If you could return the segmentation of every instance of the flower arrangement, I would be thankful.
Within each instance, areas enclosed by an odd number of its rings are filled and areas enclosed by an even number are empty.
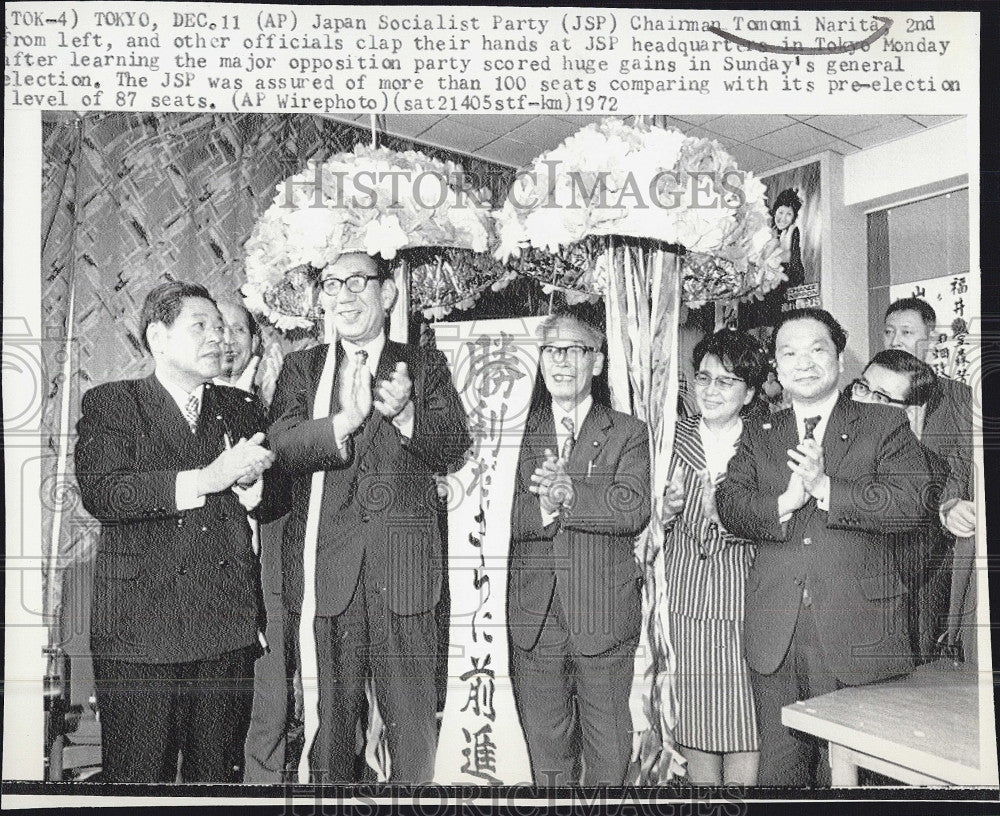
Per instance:
[[[738,170],[735,160],[713,140],[685,136],[679,131],[639,123],[631,125],[617,119],[606,119],[582,129],[554,149],[538,157],[527,171],[520,173],[504,205],[495,215],[500,242],[495,253],[518,273],[534,277],[546,287],[566,290],[568,301],[599,298],[603,293],[602,275],[591,238],[610,235],[659,241],[685,258],[683,293],[692,306],[712,300],[734,300],[764,294],[784,280],[777,253],[764,254],[771,234],[763,184],[752,174]],[[579,265],[580,247],[590,267]]]
[[[496,281],[506,273],[503,265],[488,254],[478,253],[463,248],[446,248],[442,250],[413,249],[407,253],[410,270],[410,282],[411,312],[420,311],[427,320],[440,320],[455,309],[461,310],[471,308],[482,293],[488,289],[496,287]]]
[[[346,253],[363,252],[393,261],[402,250],[437,247],[472,251],[460,262],[456,253],[443,258],[452,270],[461,268],[463,275],[474,263],[472,253],[485,253],[493,236],[488,193],[463,188],[461,169],[414,151],[400,152],[358,144],[352,152],[337,154],[323,162],[311,162],[305,169],[277,185],[273,202],[258,220],[245,246],[247,281],[242,290],[247,307],[271,321],[280,330],[312,328],[318,316],[314,288],[315,273]],[[465,296],[452,300],[455,308],[475,295],[474,289],[464,288]],[[449,279],[462,279],[461,273]]]

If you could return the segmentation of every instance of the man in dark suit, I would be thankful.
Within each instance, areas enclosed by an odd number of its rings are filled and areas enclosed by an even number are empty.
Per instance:
[[[718,513],[727,531],[760,545],[747,584],[745,638],[761,738],[759,785],[828,785],[829,774],[816,741],[781,725],[782,706],[836,690],[840,687],[874,682],[911,671],[913,665],[906,628],[904,591],[886,531],[916,528],[926,516],[921,494],[928,480],[926,461],[903,413],[888,407],[856,404],[837,388],[847,336],[832,315],[818,308],[788,311],[780,318],[772,341],[778,377],[793,407],[749,424],[716,497]]]
[[[938,514],[943,487],[950,476],[948,460],[924,445],[932,487],[924,497],[929,517],[920,529],[894,535],[893,542],[902,578],[907,589],[908,625],[912,649],[919,664],[933,659],[937,636],[944,628],[943,617],[948,607],[952,540],[941,525]],[[923,442],[923,430],[928,409],[940,399],[942,391],[938,378],[930,366],[903,349],[887,349],[876,353],[859,378],[851,384],[852,399],[859,402],[891,405],[906,412],[912,430],[919,441]]]
[[[158,286],[145,298],[139,334],[155,362],[155,372],[146,379],[106,383],[84,394],[74,461],[84,507],[102,523],[94,583],[91,641],[102,729],[103,777],[106,781],[167,782],[176,779],[178,752],[182,753],[181,778],[192,783],[241,781],[243,743],[249,722],[254,658],[258,655],[259,580],[257,559],[252,547],[246,511],[259,501],[260,476],[274,458],[263,446],[264,416],[259,404],[246,393],[210,383],[221,367],[222,317],[206,290],[198,285],[174,281]]]
[[[337,331],[338,343],[288,355],[279,378],[272,407],[271,437],[281,471],[292,478],[292,510],[286,525],[283,551],[285,604],[296,632],[303,591],[303,559],[310,502],[320,499],[315,576],[305,576],[316,585],[315,630],[319,689],[319,731],[308,755],[312,778],[332,782],[354,782],[356,731],[365,711],[365,679],[373,675],[378,706],[385,725],[394,782],[417,783],[431,779],[436,745],[436,668],[437,634],[434,610],[440,595],[443,568],[434,474],[461,460],[470,443],[465,415],[443,354],[388,341],[384,333],[386,314],[396,296],[396,287],[384,268],[367,254],[346,254],[320,272],[321,302]],[[322,394],[319,401],[330,406],[328,416],[313,420],[318,388],[328,353],[337,355],[330,395]],[[311,499],[312,475],[324,472],[321,495]]]
[[[939,391],[931,397],[925,408],[921,440],[926,447],[949,462],[950,472],[949,482],[946,488],[944,513],[949,530],[956,536],[970,536],[975,534],[976,515],[972,491],[972,416],[973,396],[970,386],[945,376],[938,376]],[[916,297],[897,300],[890,305],[885,316],[884,348],[905,350],[921,360],[925,359],[937,325],[936,311],[925,301]]]
[[[602,333],[568,314],[552,318],[542,328],[541,367],[546,393],[529,414],[521,449],[513,504],[507,604],[512,685],[536,784],[551,786],[577,783],[582,759],[582,783],[621,785],[624,780],[632,749],[632,728],[628,700],[640,627],[640,573],[633,550],[635,540],[650,518],[650,470],[648,430],[642,422],[593,401],[591,381],[603,369]]]

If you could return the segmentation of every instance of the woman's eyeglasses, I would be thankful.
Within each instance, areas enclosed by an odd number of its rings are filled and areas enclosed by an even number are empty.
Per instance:
[[[738,377],[728,376],[722,376],[714,377],[703,371],[699,371],[694,376],[694,382],[697,387],[707,388],[714,383],[720,390],[728,391],[734,388],[740,383],[745,383],[745,381]]]

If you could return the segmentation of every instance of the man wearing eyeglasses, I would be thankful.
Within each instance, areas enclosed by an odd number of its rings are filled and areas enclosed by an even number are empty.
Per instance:
[[[720,520],[733,535],[757,542],[757,556],[747,582],[745,640],[760,734],[759,785],[829,785],[829,769],[818,742],[781,724],[781,709],[785,705],[833,691],[844,686],[871,683],[908,672],[913,665],[906,633],[904,591],[886,531],[913,529],[923,523],[922,493],[928,481],[926,461],[903,413],[887,406],[861,406],[837,391],[847,336],[832,314],[811,307],[782,314],[771,342],[778,377],[793,406],[766,419],[747,422],[740,446],[715,497]]]
[[[421,783],[431,779],[436,743],[436,704],[435,671],[438,642],[434,611],[441,591],[443,562],[436,507],[434,475],[459,462],[470,443],[464,412],[443,354],[393,342],[385,337],[386,315],[398,293],[386,267],[364,253],[344,254],[319,273],[320,303],[336,331],[335,363],[329,394],[317,398],[329,346],[289,354],[279,377],[271,410],[271,432],[279,469],[292,479],[292,509],[283,535],[284,599],[295,632],[303,593],[303,553],[310,508],[312,474],[324,473],[317,507],[316,575],[304,576],[316,586],[315,634],[319,675],[319,730],[308,757],[312,780],[322,782],[355,782],[355,736],[365,711],[365,679],[372,676],[390,753],[392,783]]]
[[[527,418],[515,483],[507,602],[513,688],[536,785],[622,784],[631,757],[632,735],[628,701],[640,624],[640,573],[633,551],[635,538],[648,524],[651,500],[648,432],[644,423],[593,400],[592,381],[603,369],[602,332],[569,314],[546,320],[541,329],[541,371],[544,387]]]
[[[973,500],[972,469],[972,392],[968,385],[941,375],[938,379],[939,390],[928,400],[925,406],[921,440],[925,447],[948,461],[950,470],[942,507],[942,521],[950,533],[958,538],[975,536],[976,527],[976,508]],[[905,350],[923,362],[937,325],[936,312],[926,301],[914,297],[893,301],[886,313],[883,341],[886,349]]]
[[[911,644],[921,663],[933,659],[937,639],[948,627],[943,621],[948,610],[951,591],[953,548],[956,544],[946,525],[947,511],[957,484],[968,481],[963,477],[971,451],[963,450],[955,440],[971,439],[971,427],[965,427],[948,449],[942,452],[942,437],[924,434],[927,412],[940,406],[943,396],[942,381],[929,365],[902,349],[892,348],[877,353],[859,378],[852,383],[852,396],[857,401],[892,405],[906,411],[912,429],[924,448],[934,483],[945,490],[944,499],[938,491],[927,497],[933,502],[940,502],[940,526],[937,518],[923,529],[897,537],[896,548],[909,594],[909,620]],[[959,537],[962,545],[956,548],[960,560],[964,551],[974,550],[970,537]]]

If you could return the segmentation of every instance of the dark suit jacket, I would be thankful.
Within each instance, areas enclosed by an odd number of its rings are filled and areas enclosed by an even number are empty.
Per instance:
[[[595,402],[581,427],[567,466],[575,494],[574,504],[553,523],[542,527],[539,498],[528,490],[534,470],[544,461],[546,448],[556,452],[556,431],[550,405],[535,410],[528,418],[519,461],[512,516],[508,584],[508,621],[511,640],[522,649],[534,648],[556,591],[567,619],[574,651],[586,655],[598,655],[637,635],[640,627],[640,572],[633,553],[635,539],[649,521],[651,500],[648,432],[645,423]]]
[[[942,500],[958,498],[969,500],[973,499],[971,479],[973,454],[972,439],[972,392],[968,385],[943,377],[938,377],[939,391],[927,402],[920,442],[931,452],[947,462],[949,473]]]
[[[85,509],[101,522],[102,530],[97,552],[91,632],[92,652],[106,658],[152,663],[183,662],[213,657],[256,643],[260,614],[259,562],[252,549],[246,511],[230,489],[208,496],[204,507],[180,512],[176,507],[175,486],[177,472],[206,466],[224,450],[226,432],[234,442],[264,429],[264,414],[256,399],[234,388],[205,384],[197,434],[193,434],[175,402],[154,375],[142,380],[118,381],[96,387],[84,394],[75,455],[77,477]]]
[[[908,671],[912,666],[905,621],[904,590],[886,531],[914,529],[924,523],[923,491],[929,478],[926,461],[902,411],[885,406],[858,404],[842,395],[832,411],[823,440],[826,473],[831,481],[829,512],[819,510],[812,498],[783,525],[778,519],[777,498],[788,485],[787,450],[798,445],[798,433],[792,408],[775,414],[768,421],[748,422],[739,448],[715,497],[721,521],[729,532],[760,544],[746,589],[745,650],[751,668],[766,675],[778,669],[789,647],[804,588],[809,591],[826,661],[840,682],[852,684],[871,682]]]
[[[278,457],[279,472],[291,479],[291,512],[285,527],[282,557],[284,572],[283,593],[287,609],[301,608],[303,581],[303,549],[312,473],[325,470],[318,543],[316,582],[317,615],[339,616],[352,600],[363,562],[367,577],[387,593],[390,610],[406,616],[434,609],[440,594],[443,566],[441,538],[438,526],[436,486],[432,475],[460,462],[470,443],[465,414],[442,353],[386,341],[374,381],[388,379],[399,361],[405,361],[413,384],[414,434],[408,442],[393,425],[374,409],[348,445],[346,459],[338,451],[330,418],[312,420],[313,405],[328,346],[323,345],[287,356],[272,401],[270,441]],[[339,410],[336,374],[329,417]],[[343,349],[337,344],[337,375],[343,362]]]

